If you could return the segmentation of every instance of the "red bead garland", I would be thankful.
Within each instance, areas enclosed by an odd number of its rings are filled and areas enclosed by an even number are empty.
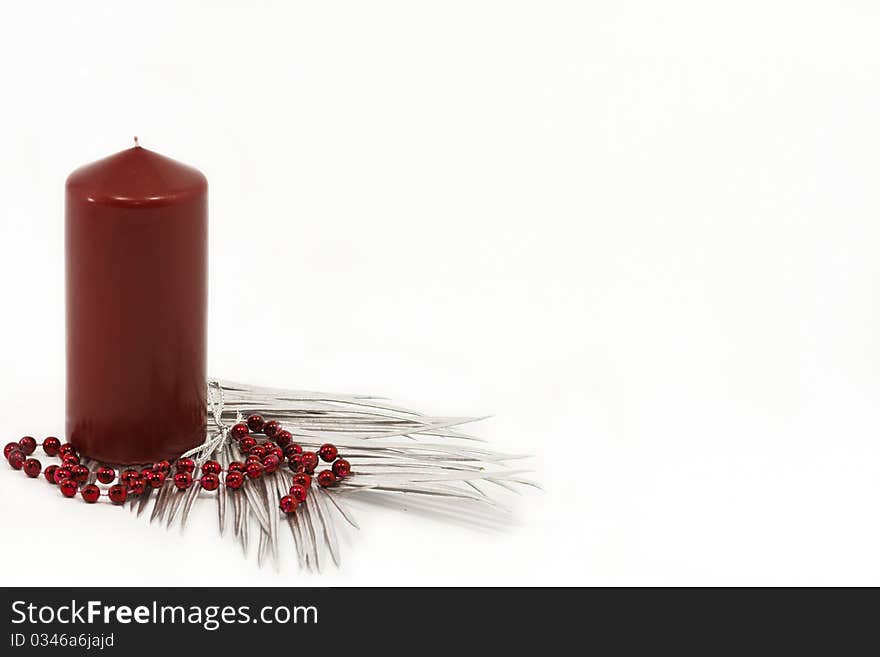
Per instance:
[[[42,473],[47,481],[58,486],[64,497],[75,497],[78,492],[86,503],[95,504],[103,494],[115,505],[123,504],[130,495],[139,496],[153,488],[161,488],[169,477],[177,490],[189,490],[197,481],[201,490],[214,491],[224,484],[229,491],[239,490],[249,480],[275,473],[285,460],[294,474],[289,493],[280,499],[279,508],[286,514],[293,514],[299,505],[306,502],[312,482],[312,475],[321,461],[331,464],[329,469],[321,470],[316,476],[319,486],[330,487],[351,474],[351,464],[339,456],[338,448],[328,442],[313,452],[304,452],[302,446],[294,442],[294,436],[274,420],[267,421],[256,413],[230,428],[229,434],[236,442],[246,462],[232,461],[225,469],[217,461],[209,460],[202,464],[198,478],[193,477],[196,473],[196,463],[192,458],[182,457],[173,462],[164,459],[142,469],[126,468],[119,471],[105,465],[98,466],[93,473],[81,463],[74,447],[51,436],[44,439],[40,444],[47,455],[60,457],[62,464],[43,467],[38,459],[29,457],[39,444],[33,437],[27,436],[4,446],[4,456],[14,470],[23,470],[28,477],[35,478]],[[106,485],[115,480],[116,484],[109,486],[104,493],[93,481]],[[260,443],[253,434],[263,433],[268,439]]]

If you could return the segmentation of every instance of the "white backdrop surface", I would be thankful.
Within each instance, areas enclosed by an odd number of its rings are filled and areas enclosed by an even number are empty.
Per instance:
[[[283,387],[381,394],[430,413],[494,415],[477,430],[499,450],[535,453],[529,464],[545,491],[525,494],[502,527],[480,528],[426,512],[417,503],[402,509],[357,505],[362,530],[344,535],[344,568],[309,576],[287,560],[279,573],[243,558],[232,540],[218,541],[209,501],[187,533],[168,532],[120,510],[64,500],[46,484],[0,466],[2,584],[220,585],[467,584],[879,584],[878,318],[874,307],[880,208],[880,8],[872,2],[189,2],[6,2],[0,9],[0,276],[4,316],[0,326],[0,425],[3,441],[64,431],[63,182],[76,166],[130,146],[134,134],[144,146],[199,167],[210,180],[210,370],[215,376]]]

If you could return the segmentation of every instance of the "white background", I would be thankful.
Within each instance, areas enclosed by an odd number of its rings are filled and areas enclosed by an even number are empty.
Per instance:
[[[63,431],[63,182],[74,167],[130,146],[135,133],[145,146],[199,167],[209,178],[211,211],[210,371],[225,378],[308,389],[375,393],[435,414],[495,414],[478,432],[500,450],[536,453],[530,465],[546,490],[524,494],[505,529],[483,530],[409,511],[358,507],[362,530],[346,536],[343,570],[307,576],[288,561],[280,573],[245,560],[232,540],[218,541],[209,502],[187,534],[166,531],[120,510],[64,500],[43,481],[0,467],[2,584],[407,584],[880,584],[878,404],[880,349],[875,301],[880,205],[880,9],[873,2],[316,2],[97,2],[5,3],[0,11],[0,273],[3,315],[0,325],[0,441]]]

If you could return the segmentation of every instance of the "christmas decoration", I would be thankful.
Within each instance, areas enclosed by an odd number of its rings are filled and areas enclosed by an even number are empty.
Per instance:
[[[517,457],[487,450],[459,427],[479,418],[426,416],[369,396],[337,395],[261,388],[213,380],[206,382],[207,292],[207,180],[198,170],[140,147],[135,137],[135,146],[75,170],[66,181],[67,385],[66,443],[53,436],[42,439],[42,454],[59,461],[46,466],[35,456],[38,441],[29,435],[4,447],[4,455],[12,469],[57,486],[61,496],[97,506],[126,506],[157,524],[186,526],[199,497],[214,498],[220,534],[230,532],[246,552],[253,541],[259,562],[280,559],[282,534],[292,543],[300,566],[318,570],[328,559],[340,564],[339,523],[357,526],[347,500],[376,493],[440,498],[466,505],[500,506],[492,492],[530,484],[512,464]]]
[[[185,527],[199,497],[214,497],[220,535],[230,530],[247,554],[253,530],[258,533],[256,554],[260,562],[280,557],[282,534],[287,534],[301,567],[319,570],[329,558],[338,566],[341,562],[337,525],[342,522],[358,528],[347,499],[373,491],[402,495],[434,496],[467,504],[498,506],[492,489],[516,490],[520,485],[535,486],[510,464],[521,457],[496,453],[481,446],[475,438],[459,431],[460,426],[480,418],[425,416],[368,396],[338,395],[260,388],[213,380],[207,386],[209,426],[204,443],[171,460],[165,459],[149,464],[115,466],[90,459],[56,437],[46,437],[41,444],[44,455],[61,459],[45,468],[33,455],[38,442],[28,435],[3,447],[8,464],[34,479],[42,473],[67,498],[79,497],[91,505],[106,499],[109,505],[128,505],[138,516],[148,512],[149,521]]]

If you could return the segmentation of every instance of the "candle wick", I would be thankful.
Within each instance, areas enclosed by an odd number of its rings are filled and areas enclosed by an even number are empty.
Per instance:
[[[134,139],[135,147],[139,147],[138,137],[136,136],[134,136]]]

